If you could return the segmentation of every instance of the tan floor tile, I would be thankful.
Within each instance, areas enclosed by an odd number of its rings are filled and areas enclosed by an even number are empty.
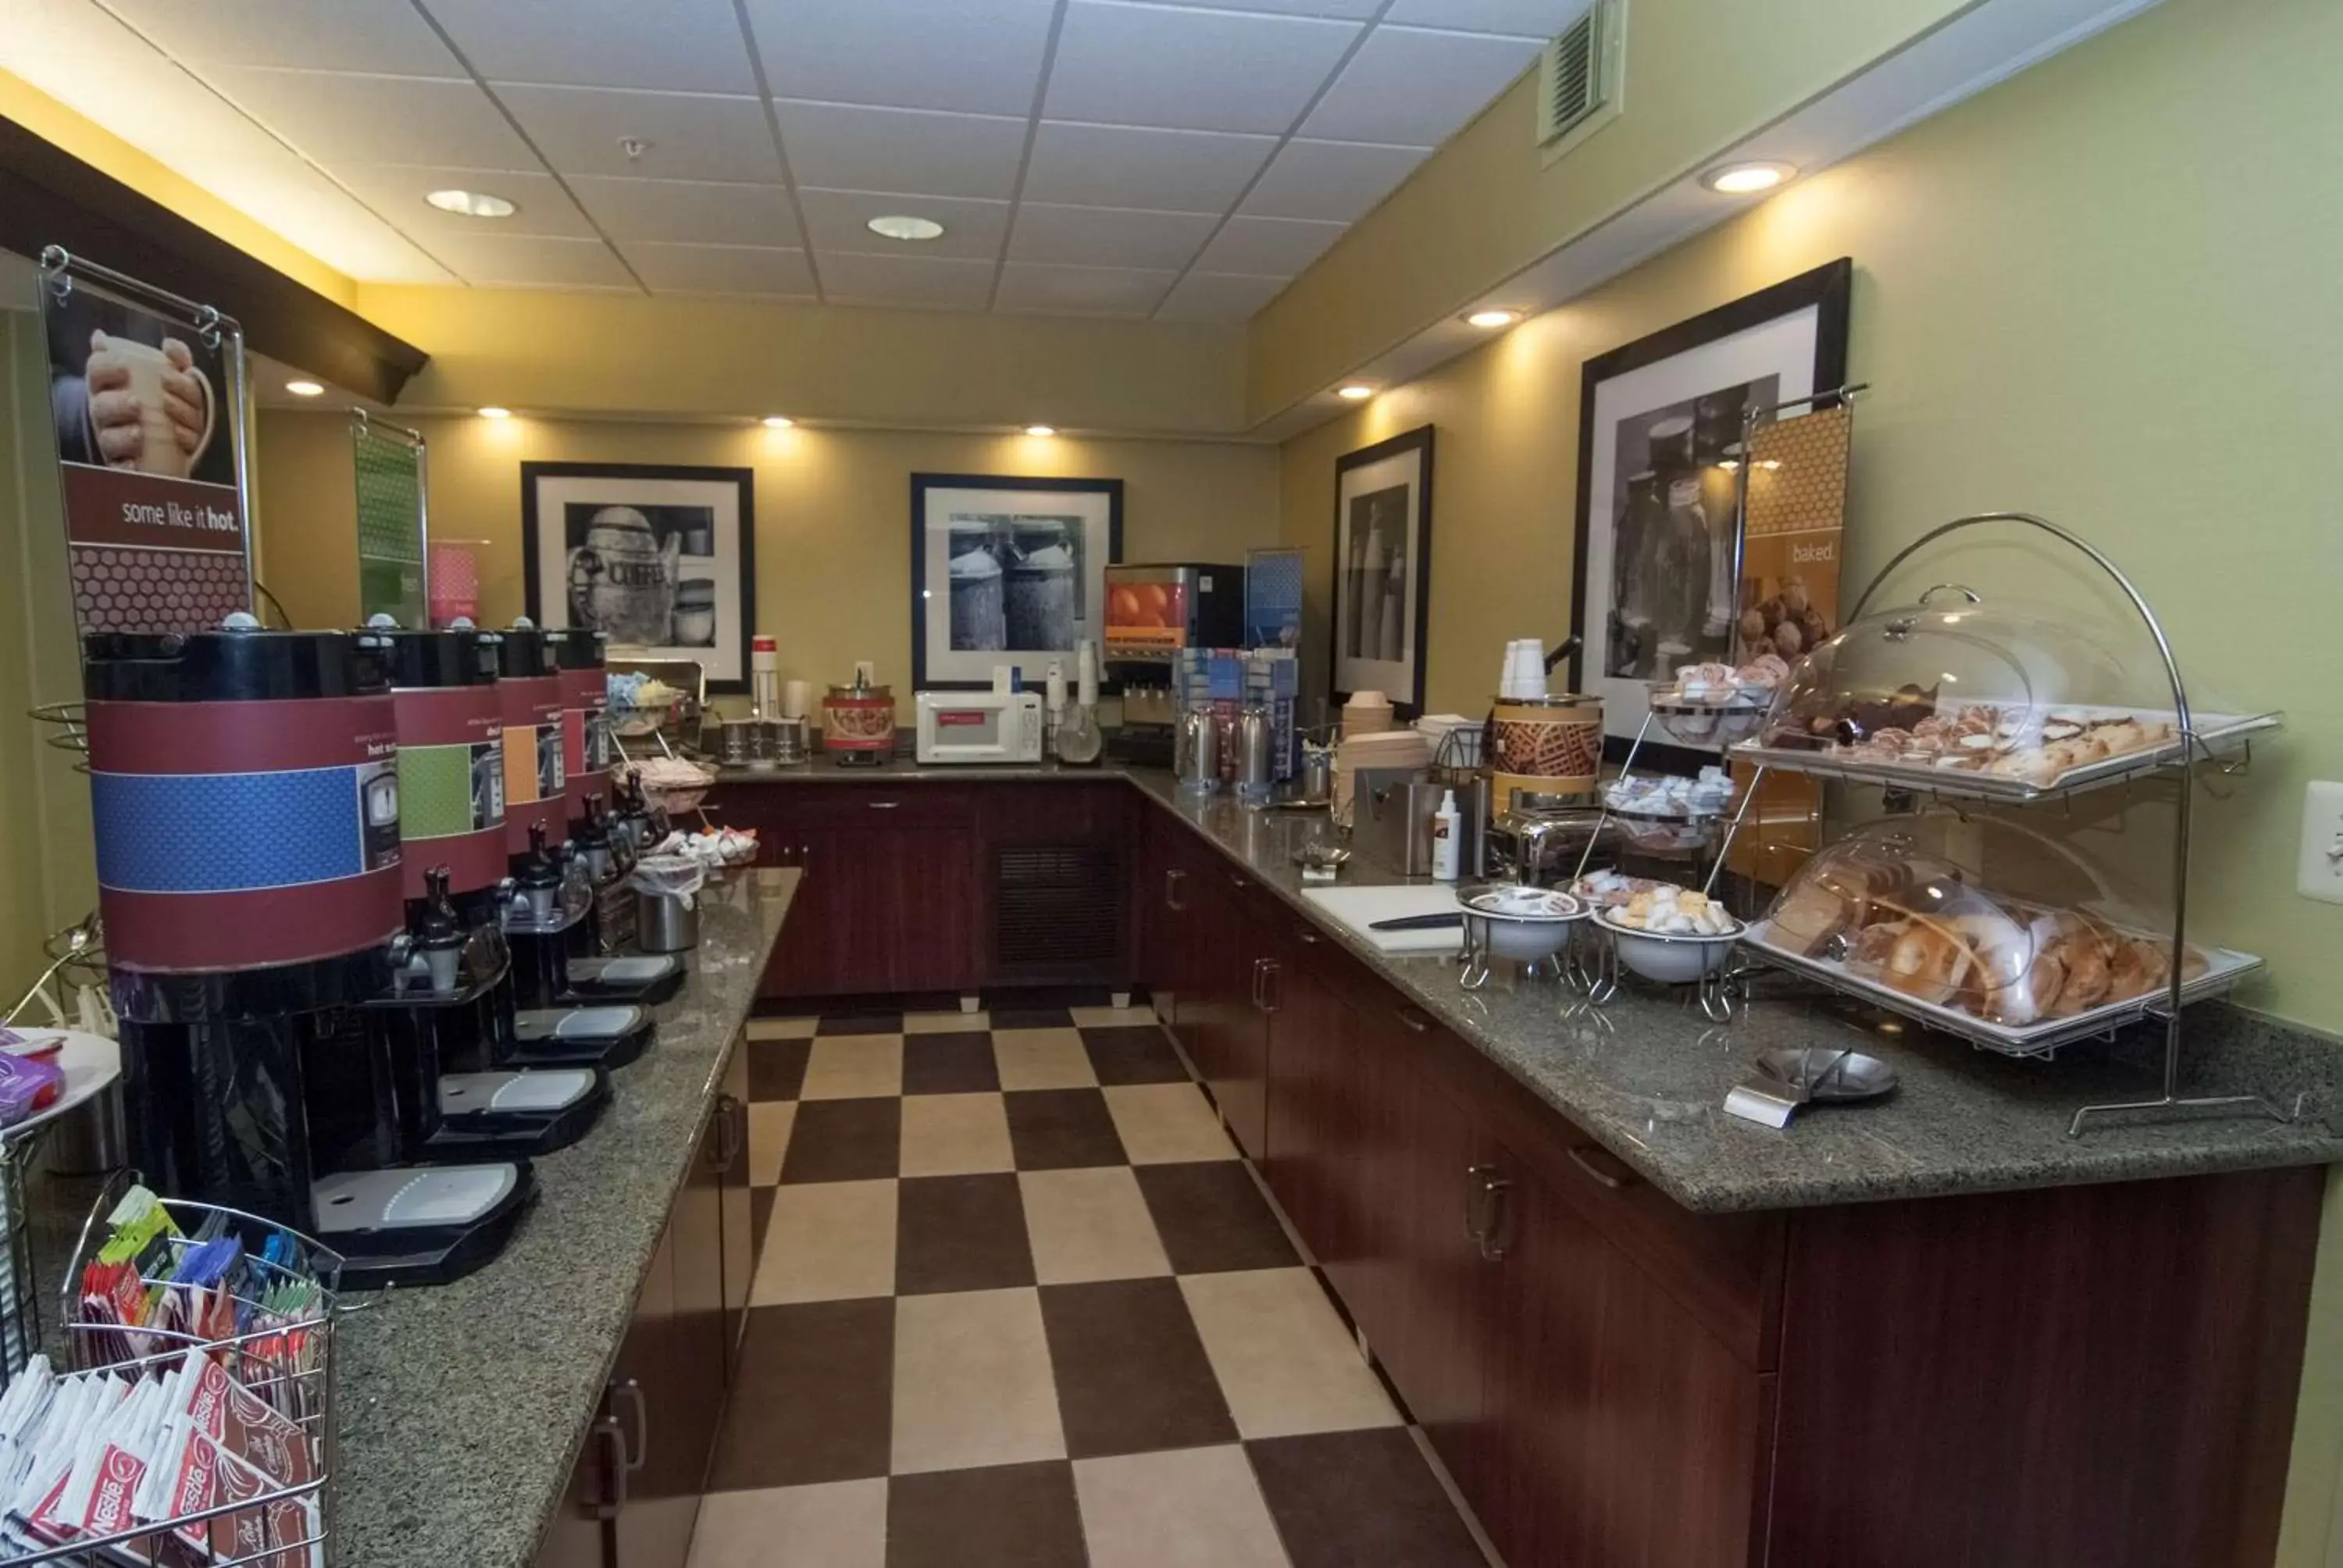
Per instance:
[[[1297,1268],[1184,1276],[1179,1282],[1242,1437],[1252,1439],[1399,1424],[1399,1417],[1311,1271]]]
[[[1111,1007],[1075,1007],[1069,1010],[1072,1021],[1078,1027],[1117,1027],[1151,1025],[1159,1022],[1151,1004],[1142,1004],[1121,1009]]]
[[[983,1010],[966,1012],[955,1010],[906,1014],[903,1020],[904,1033],[947,1033],[988,1030],[989,1015]]]
[[[773,1568],[777,1564],[819,1564],[822,1568],[885,1568],[888,1483],[880,1478],[764,1490],[710,1493],[702,1500],[692,1543],[690,1568]]]
[[[1109,1086],[1102,1091],[1118,1132],[1133,1164],[1177,1163],[1235,1159],[1238,1154],[1201,1089],[1190,1083]]]
[[[814,1040],[800,1100],[888,1098],[901,1094],[902,1040],[900,1034],[826,1036]]]
[[[892,1180],[786,1185],[777,1189],[766,1244],[752,1287],[752,1305],[767,1305],[890,1295],[894,1291],[897,1231],[896,1183]]]
[[[751,1019],[746,1023],[747,1037],[751,1040],[809,1039],[815,1035],[820,1020],[815,1017],[798,1018]]]
[[[1098,1081],[1078,1030],[1067,1027],[992,1030],[992,1040],[1001,1086],[1008,1091],[1094,1087]]]
[[[1091,1568],[1288,1568],[1289,1562],[1242,1448],[1221,1446],[1080,1461],[1073,1467]]]
[[[749,1182],[753,1186],[770,1186],[779,1182],[797,1107],[795,1101],[750,1101],[747,1108],[748,1120]]]
[[[1043,1285],[1165,1275],[1171,1269],[1148,1208],[1133,1175],[1126,1166],[1021,1172],[1020,1180],[1037,1281]]]
[[[1011,1171],[1015,1167],[1002,1099],[999,1093],[912,1095],[903,1100],[900,1173],[905,1177],[936,1176]]]
[[[897,1304],[891,1470],[895,1473],[961,1469],[1066,1457],[1054,1383],[1036,1290],[1014,1289],[902,1297]]]

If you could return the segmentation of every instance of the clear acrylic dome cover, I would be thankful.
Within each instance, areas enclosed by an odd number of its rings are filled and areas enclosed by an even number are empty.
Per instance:
[[[1937,585],[1911,601],[1866,613],[1809,652],[1784,681],[1758,734],[1742,751],[1755,760],[1863,773],[1966,791],[2023,797],[2175,758],[2183,750],[2181,725],[2164,660],[2149,625],[2123,603],[2118,613],[2081,597],[2073,610],[2016,601],[1990,603],[1968,588]],[[2265,722],[2197,702],[2191,701],[2197,735],[2216,739]]]
[[[1939,808],[1873,821],[1814,855],[1781,891],[1751,937],[1757,945],[1961,1019],[2017,1032],[2145,1003],[2169,987],[2173,914],[2168,901],[2121,884],[2068,844],[2003,818]],[[2183,960],[2185,981],[2252,964],[2250,959],[2191,947]]]

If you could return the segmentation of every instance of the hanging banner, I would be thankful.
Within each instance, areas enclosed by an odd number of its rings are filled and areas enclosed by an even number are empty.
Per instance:
[[[370,419],[363,410],[354,410],[352,433],[357,493],[357,518],[361,621],[384,613],[406,629],[424,629],[431,626],[427,559],[427,466],[424,439],[419,433]]]
[[[243,468],[243,348],[240,327],[214,310],[49,248],[42,257],[41,290],[48,358],[48,387],[64,499],[73,604],[80,631],[195,631],[214,628],[226,614],[251,609],[252,594]]]

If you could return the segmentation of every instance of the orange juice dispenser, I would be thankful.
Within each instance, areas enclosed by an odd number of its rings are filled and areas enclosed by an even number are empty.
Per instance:
[[[1123,722],[1108,749],[1117,761],[1169,767],[1179,715],[1174,692],[1174,671],[1181,651],[1189,648],[1236,648],[1242,645],[1244,569],[1238,565],[1202,563],[1107,565],[1103,648],[1104,679],[1121,688]]]

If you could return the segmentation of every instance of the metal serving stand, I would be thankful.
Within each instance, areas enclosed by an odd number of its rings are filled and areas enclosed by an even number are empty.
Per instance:
[[[2179,1091],[2181,1012],[2188,1002],[2221,994],[2259,964],[2243,955],[2224,954],[2243,963],[2212,967],[2193,980],[2186,974],[2187,891],[2197,778],[2201,769],[2233,776],[2250,766],[2252,737],[2278,727],[2279,716],[2269,713],[2200,724],[2161,621],[2137,586],[2107,555],[2066,527],[2032,513],[1998,511],[1960,517],[1929,530],[1896,554],[1871,581],[1843,621],[1854,625],[1888,578],[1916,554],[1955,534],[1996,524],[2032,529],[2072,549],[2112,582],[2153,641],[2171,698],[2175,733],[2169,742],[2072,769],[2046,784],[1943,769],[1927,771],[1835,759],[1828,750],[1795,750],[1748,740],[1730,748],[1730,756],[1755,769],[1744,799],[1754,798],[1769,770],[1795,771],[1823,779],[1881,786],[1953,804],[1965,800],[2025,807],[2064,801],[2090,789],[2163,779],[2175,783],[2169,971],[2160,989],[2124,1004],[2094,1010],[2067,1023],[2016,1037],[2012,1030],[1929,1004],[1753,940],[1740,950],[1760,961],[1997,1053],[2042,1059],[2083,1038],[2108,1039],[2126,1025],[2147,1020],[2160,1021],[2165,1034],[2161,1092],[2152,1099],[2081,1107],[2069,1122],[2068,1136],[2079,1136],[2090,1120],[2141,1112],[2222,1110],[2253,1112],[2283,1122],[2298,1119],[2302,1107],[2282,1108],[2262,1095],[2183,1096]],[[1982,605],[1984,597],[1960,585],[1941,584],[1922,594],[1921,602],[1946,592]],[[1737,812],[1724,853],[1742,823]]]
[[[332,1562],[337,1441],[334,1400],[335,1320],[347,1310],[338,1300],[342,1257],[323,1244],[257,1215],[181,1200],[160,1200],[181,1233],[168,1241],[175,1258],[210,1234],[233,1231],[246,1241],[246,1261],[266,1280],[313,1278],[317,1285],[317,1316],[219,1339],[83,1321],[79,1310],[83,1271],[103,1243],[105,1222],[135,1180],[126,1173],[106,1183],[86,1217],[60,1293],[66,1360],[73,1372],[106,1372],[133,1381],[171,1374],[189,1354],[205,1356],[298,1429],[310,1464],[309,1478],[166,1520],[142,1522],[133,1529],[5,1559],[12,1567],[106,1568],[127,1563],[193,1563],[210,1568],[281,1568]],[[223,1550],[211,1529],[213,1522],[258,1511],[268,1523],[266,1544],[256,1551]],[[304,1250],[307,1271],[296,1271],[258,1255],[257,1239],[282,1233]],[[262,1304],[240,1294],[238,1302],[258,1311]],[[194,1546],[190,1533],[211,1539],[208,1546]]]

